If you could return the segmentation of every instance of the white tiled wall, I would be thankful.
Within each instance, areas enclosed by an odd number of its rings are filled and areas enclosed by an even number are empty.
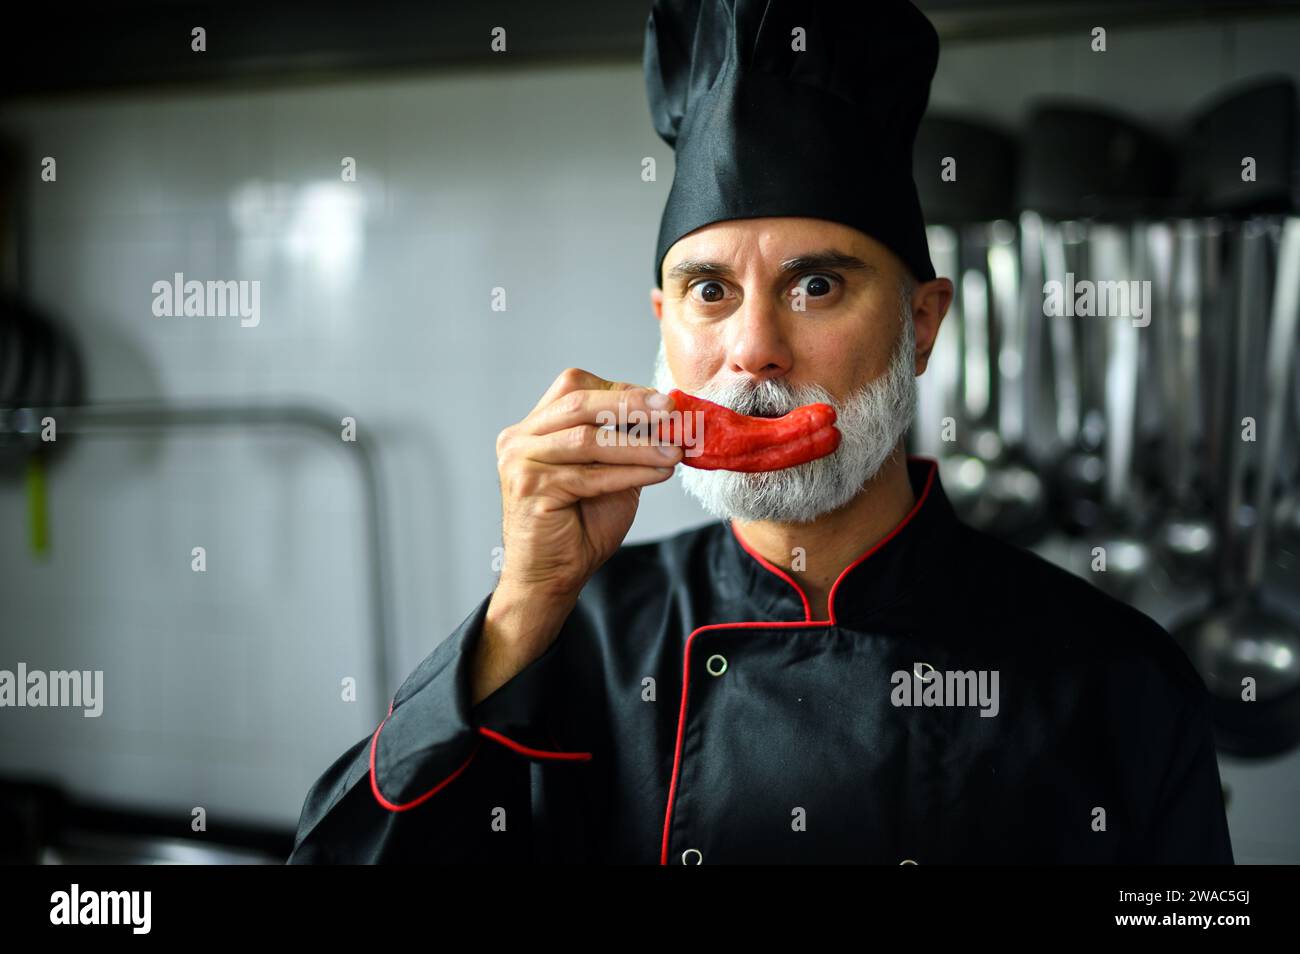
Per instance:
[[[648,382],[658,338],[649,308],[654,230],[669,182],[643,183],[640,158],[654,154],[671,171],[671,155],[648,127],[636,69],[593,68],[392,79],[268,92],[90,97],[10,106],[0,119],[37,156],[57,157],[58,182],[31,184],[30,295],[74,329],[86,353],[94,399],[302,401],[354,418],[382,453],[390,518],[392,616],[400,648],[386,686],[374,679],[360,488],[345,445],[263,433],[73,441],[48,477],[53,553],[43,562],[26,550],[25,497],[20,483],[0,484],[5,654],[34,668],[104,668],[107,698],[103,717],[9,709],[0,726],[0,769],[51,772],[84,794],[167,809],[204,805],[212,816],[293,824],[309,783],[349,744],[374,729],[397,682],[490,590],[500,522],[494,447],[497,431],[525,414],[552,379],[571,363],[613,378]],[[260,280],[261,322],[245,329],[236,318],[154,318],[152,284],[179,271],[188,278]],[[698,523],[702,514],[671,488],[650,488],[634,539]],[[359,679],[358,704],[340,702],[340,679]],[[189,570],[193,546],[208,548],[207,573]],[[358,183],[339,181],[343,156],[357,159]],[[491,311],[490,289],[506,288],[508,311]]]
[[[0,110],[0,127],[59,164],[57,184],[30,179],[29,295],[73,327],[89,360],[93,399],[298,400],[354,417],[382,452],[390,517],[389,589],[398,650],[386,685],[372,675],[361,496],[346,445],[264,434],[77,440],[48,476],[53,554],[42,562],[27,551],[23,486],[0,483],[0,569],[6,660],[40,668],[104,668],[107,698],[103,718],[13,710],[0,722],[0,772],[49,772],[89,797],[292,826],[309,783],[349,744],[372,730],[404,674],[489,591],[500,523],[494,447],[497,431],[522,416],[561,369],[576,364],[610,378],[648,382],[658,335],[648,304],[655,230],[671,178],[671,156],[649,125],[639,64],[469,71],[278,89],[99,95],[17,103]],[[1071,36],[954,45],[944,51],[932,102],[1014,122],[1034,92],[1096,93],[1157,121],[1169,121],[1226,80],[1279,66],[1296,73],[1297,20],[1129,35],[1113,32],[1103,61]],[[1300,762],[1227,766],[1240,860],[1300,860]],[[261,280],[261,325],[242,329],[237,319],[153,318],[151,285],[179,270],[189,278]],[[630,540],[657,537],[705,519],[673,484],[647,489]],[[340,183],[341,157],[357,158],[358,183]],[[339,701],[344,676],[358,678],[359,703]],[[190,572],[190,549],[207,547],[207,574]],[[641,157],[658,157],[659,181],[641,181]],[[493,286],[507,288],[508,311],[488,307]]]

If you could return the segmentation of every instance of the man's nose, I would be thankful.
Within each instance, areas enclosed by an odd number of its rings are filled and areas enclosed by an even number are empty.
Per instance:
[[[732,374],[747,375],[759,381],[783,376],[790,370],[792,356],[777,306],[770,301],[750,296],[728,319],[728,365]]]

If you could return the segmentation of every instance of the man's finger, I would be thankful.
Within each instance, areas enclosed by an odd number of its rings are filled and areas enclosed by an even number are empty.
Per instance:
[[[586,389],[562,395],[531,417],[527,423],[527,432],[534,434],[545,434],[584,424],[614,424],[616,430],[619,421],[634,425],[640,423],[645,428],[646,436],[656,432],[661,418],[656,412],[671,409],[671,402],[660,408],[652,407],[647,401],[658,392],[642,387],[624,389],[598,390]]]
[[[606,390],[615,384],[583,369],[570,367],[561,372],[529,413],[529,417],[564,394],[577,389],[593,389]]]
[[[670,444],[634,443],[623,441],[591,424],[584,424],[546,434],[523,438],[518,446],[524,458],[548,464],[584,464],[595,463],[630,466],[674,466],[682,460],[682,447]]]

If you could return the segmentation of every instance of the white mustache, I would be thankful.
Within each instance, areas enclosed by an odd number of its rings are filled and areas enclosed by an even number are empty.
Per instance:
[[[684,489],[717,519],[805,523],[849,503],[900,447],[901,440],[914,419],[916,405],[915,344],[910,302],[904,299],[902,331],[886,372],[841,402],[816,383],[793,386],[779,379],[708,386],[690,392],[743,414],[784,413],[806,404],[825,403],[835,408],[842,439],[839,449],[825,457],[783,470],[755,473],[704,471],[684,466],[680,471]],[[675,387],[661,339],[654,375],[654,387],[664,392]]]

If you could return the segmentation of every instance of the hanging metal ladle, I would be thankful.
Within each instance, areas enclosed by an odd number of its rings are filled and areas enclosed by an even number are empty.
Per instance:
[[[1266,600],[1263,589],[1274,484],[1280,456],[1300,312],[1300,217],[1287,217],[1283,227],[1266,356],[1263,433],[1260,465],[1257,472],[1255,518],[1250,531],[1243,584],[1235,587],[1229,578],[1237,555],[1232,543],[1237,539],[1236,493],[1221,484],[1220,525],[1225,532],[1220,549],[1220,576],[1216,601],[1207,611],[1172,629],[1212,692],[1217,743],[1226,750],[1240,755],[1260,757],[1284,752],[1300,742],[1300,624],[1277,611]],[[1241,280],[1249,282],[1253,276],[1252,260],[1263,235],[1243,235]],[[1241,454],[1241,441],[1229,439],[1228,485],[1235,482]],[[1239,334],[1235,365],[1239,373],[1246,366]]]
[[[1206,470],[1211,469],[1226,434],[1227,415],[1220,415],[1221,402],[1210,408],[1204,379],[1211,365],[1203,356],[1203,339],[1213,327],[1227,323],[1229,316],[1217,311],[1223,283],[1219,261],[1224,229],[1216,219],[1190,218],[1178,222],[1174,256],[1173,301],[1169,319],[1160,326],[1163,417],[1166,429],[1162,460],[1169,506],[1154,534],[1162,566],[1177,583],[1188,586],[1212,577],[1217,531],[1203,492],[1209,481]],[[1210,423],[1201,428],[1215,439],[1197,454],[1197,425],[1207,419]]]

